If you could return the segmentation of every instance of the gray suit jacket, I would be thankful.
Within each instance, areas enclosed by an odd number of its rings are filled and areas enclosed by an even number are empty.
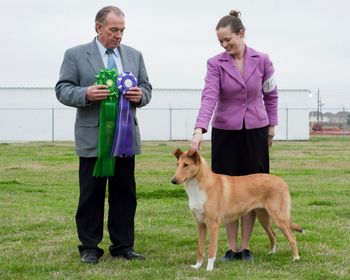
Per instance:
[[[65,105],[77,108],[75,127],[75,139],[77,155],[81,157],[98,157],[98,151],[99,112],[100,106],[100,102],[88,103],[85,99],[87,88],[96,82],[96,75],[105,67],[94,38],[91,43],[77,46],[66,51],[64,57],[60,72],[60,76],[55,88],[57,99]],[[124,70],[132,72],[138,78],[138,85],[142,90],[143,94],[140,104],[136,105],[132,103],[133,129],[134,136],[133,143],[135,154],[141,154],[141,143],[138,122],[136,116],[136,107],[142,107],[150,102],[152,87],[148,80],[148,76],[146,70],[141,52],[135,49],[125,45],[120,45],[119,48]]]

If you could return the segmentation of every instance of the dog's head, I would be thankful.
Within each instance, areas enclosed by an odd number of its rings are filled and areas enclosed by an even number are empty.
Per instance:
[[[188,151],[184,152],[180,149],[176,149],[176,150],[172,152],[177,159],[177,168],[174,176],[171,181],[174,184],[181,184],[185,182],[187,180],[191,179],[195,177],[199,170],[201,161],[201,157],[198,151],[197,150],[189,149]]]

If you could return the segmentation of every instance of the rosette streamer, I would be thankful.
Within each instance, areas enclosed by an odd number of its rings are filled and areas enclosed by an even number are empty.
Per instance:
[[[107,85],[110,92],[108,97],[100,103],[100,122],[99,127],[98,150],[98,157],[96,163],[94,167],[93,176],[97,177],[112,176],[114,175],[115,162],[115,158],[111,153],[112,148],[113,144],[116,125],[117,120],[118,108],[119,92],[116,86],[116,82],[117,74],[115,69],[102,69],[99,75],[96,75],[96,85]]]
[[[114,140],[112,150],[112,155],[116,156],[125,157],[129,157],[134,155],[133,142],[133,130],[132,121],[131,106],[130,101],[126,99],[124,95],[126,94],[130,87],[134,87],[137,86],[137,80],[135,76],[130,72],[123,72],[118,75],[117,81],[117,86],[120,93],[118,120],[115,132]]]

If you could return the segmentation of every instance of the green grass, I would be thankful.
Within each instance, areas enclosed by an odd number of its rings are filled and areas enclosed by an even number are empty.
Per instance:
[[[251,242],[251,248],[255,256],[254,262],[217,263],[213,272],[207,272],[204,268],[197,271],[189,267],[195,262],[196,246],[196,227],[187,204],[187,198],[182,186],[175,186],[170,183],[176,164],[171,152],[176,146],[187,150],[189,142],[143,142],[143,155],[137,157],[137,168],[138,206],[136,216],[136,250],[145,254],[148,259],[144,262],[127,262],[111,258],[108,253],[109,239],[107,229],[100,247],[106,251],[98,265],[85,265],[80,262],[77,248],[78,242],[74,219],[78,196],[77,158],[72,143],[24,143],[0,144],[0,279],[212,279],[350,279],[350,137],[313,137],[310,141],[292,142],[275,142],[271,152],[271,173],[281,176],[288,182],[292,198],[292,214],[294,221],[302,225],[306,231],[305,235],[296,234],[301,260],[294,263],[288,242],[277,228],[277,250],[275,255],[268,256],[269,241],[260,224],[256,224]],[[228,246],[223,226],[220,232],[218,259],[222,256]],[[210,163],[210,143],[205,143],[202,153]]]

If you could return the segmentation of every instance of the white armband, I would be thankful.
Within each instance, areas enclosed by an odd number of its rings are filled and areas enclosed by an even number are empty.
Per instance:
[[[268,79],[264,81],[263,86],[263,91],[264,93],[268,93],[274,90],[276,86],[275,79],[274,80],[274,75],[272,75],[272,76],[268,78]]]

